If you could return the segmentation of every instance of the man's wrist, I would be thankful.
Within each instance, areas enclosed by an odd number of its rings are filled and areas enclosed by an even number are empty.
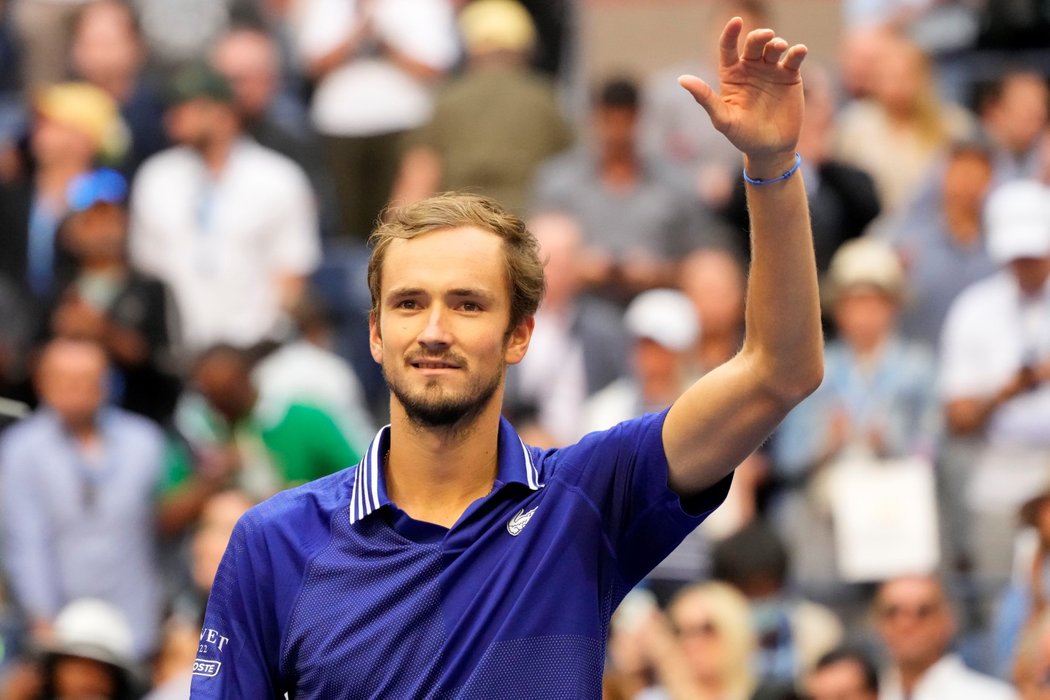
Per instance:
[[[796,167],[798,155],[795,151],[758,156],[744,155],[744,171],[752,180],[769,181],[779,178]]]

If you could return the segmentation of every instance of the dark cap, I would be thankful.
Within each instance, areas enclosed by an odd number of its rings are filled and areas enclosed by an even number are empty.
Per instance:
[[[178,71],[168,86],[166,93],[167,103],[172,106],[196,99],[204,99],[224,103],[233,103],[233,92],[228,80],[208,64],[200,62],[196,62]]]

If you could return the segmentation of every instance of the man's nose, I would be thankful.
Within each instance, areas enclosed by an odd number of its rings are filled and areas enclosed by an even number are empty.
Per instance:
[[[451,336],[448,329],[447,309],[439,304],[434,304],[429,312],[426,324],[418,338],[419,344],[429,350],[443,349],[448,347],[451,343]]]

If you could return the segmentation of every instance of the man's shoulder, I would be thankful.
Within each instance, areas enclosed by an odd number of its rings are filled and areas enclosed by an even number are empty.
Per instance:
[[[937,693],[953,692],[952,697],[963,697],[963,693],[955,696],[956,692],[965,693],[965,697],[975,700],[1014,700],[1019,696],[1009,684],[997,678],[979,672],[967,667],[958,656],[950,655],[941,659],[931,671],[931,679],[935,684]]]
[[[0,449],[11,450],[30,443],[38,442],[41,438],[54,432],[57,428],[57,424],[52,416],[41,410],[37,410],[12,424],[0,436]]]
[[[302,167],[291,158],[270,147],[261,144],[253,138],[245,137],[238,142],[232,156],[240,167],[239,172],[248,173],[258,179],[273,182],[271,178],[279,178],[275,185],[286,186],[290,181],[297,184],[308,183],[308,178]]]
[[[967,286],[955,297],[949,308],[946,324],[958,328],[975,328],[986,329],[989,321],[1005,321],[1014,317],[1008,313],[1015,302],[1017,295],[1015,286],[1008,271],[1000,270]]]
[[[241,519],[239,526],[248,542],[264,544],[269,547],[284,544],[301,551],[313,544],[326,542],[331,532],[332,518],[344,511],[349,518],[349,502],[357,467],[355,465],[326,476],[309,482],[300,486],[280,492],[250,509]]]
[[[160,151],[146,159],[137,170],[133,183],[136,188],[177,172],[194,168],[196,163],[199,168],[199,163],[192,150],[185,146],[177,145]]]

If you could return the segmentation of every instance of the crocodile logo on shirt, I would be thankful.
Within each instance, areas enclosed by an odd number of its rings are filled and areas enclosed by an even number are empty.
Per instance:
[[[510,520],[507,525],[508,532],[513,536],[518,536],[531,519],[537,508],[535,507],[526,512],[523,508],[514,516]]]

